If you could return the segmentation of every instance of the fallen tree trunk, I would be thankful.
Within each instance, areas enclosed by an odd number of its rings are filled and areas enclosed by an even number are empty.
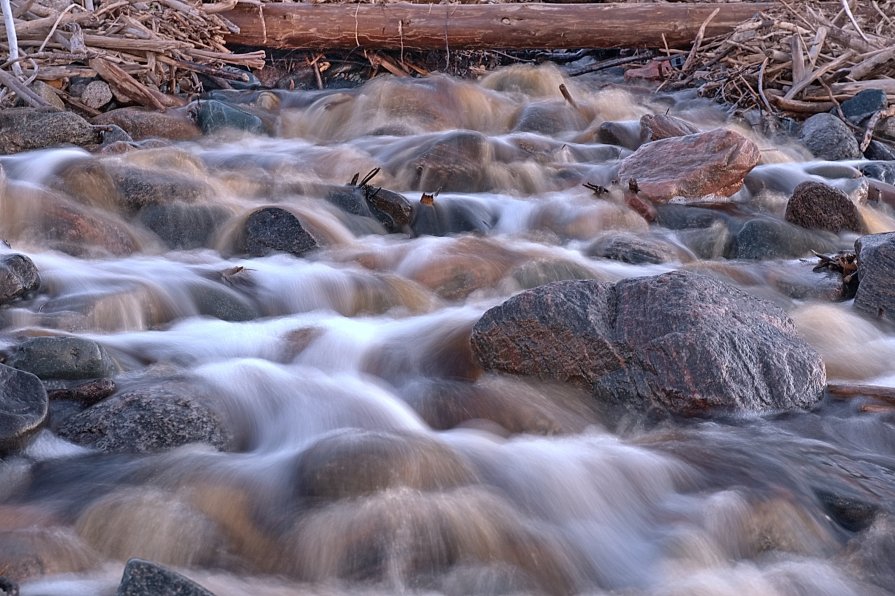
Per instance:
[[[222,14],[241,29],[227,38],[228,44],[283,49],[348,49],[358,47],[369,49],[542,49],[583,48],[688,47],[708,19],[703,36],[708,37],[725,33],[757,12],[770,7],[771,3],[686,4],[495,4],[491,5],[390,3],[386,4],[333,4],[268,3],[257,6],[241,5]]]

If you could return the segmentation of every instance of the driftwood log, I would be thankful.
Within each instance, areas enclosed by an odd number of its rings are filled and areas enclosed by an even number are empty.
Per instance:
[[[227,43],[255,47],[286,49],[347,49],[358,47],[369,49],[502,49],[507,50],[581,48],[689,47],[698,34],[713,36],[724,34],[762,10],[769,9],[770,3],[687,4],[682,3],[630,4],[431,4],[392,3],[384,4],[332,4],[271,3],[255,6],[240,5],[222,14],[240,30],[227,36]]]

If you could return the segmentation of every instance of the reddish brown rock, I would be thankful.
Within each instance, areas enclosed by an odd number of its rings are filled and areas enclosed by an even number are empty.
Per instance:
[[[786,221],[805,228],[824,230],[836,233],[843,231],[863,232],[864,227],[858,209],[845,193],[835,188],[822,183],[808,181],[801,183],[794,189],[793,194],[787,205],[785,215]]]
[[[717,129],[709,132],[664,139],[645,144],[622,162],[618,175],[621,182],[626,185],[631,178],[636,181],[641,197],[660,203],[665,203],[675,197],[696,199],[709,195],[729,196],[739,190],[745,176],[759,161],[760,151],[754,143],[735,132],[724,129]]]
[[[651,141],[655,141],[667,138],[686,136],[692,134],[699,134],[700,130],[685,120],[672,116],[661,114],[647,114],[642,117],[640,121],[641,127],[646,140]]]
[[[153,138],[161,138],[173,140],[191,140],[201,136],[201,132],[186,112],[182,110],[170,110],[163,112],[152,111],[139,108],[128,107],[109,111],[93,118],[92,123],[96,125],[117,125],[129,134],[136,141]]]

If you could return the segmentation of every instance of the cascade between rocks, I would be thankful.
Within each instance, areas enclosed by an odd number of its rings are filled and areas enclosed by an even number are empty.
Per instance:
[[[819,161],[793,139],[763,136],[691,93],[655,94],[602,75],[569,79],[556,67],[519,66],[495,71],[479,80],[377,78],[357,88],[314,92],[218,92],[186,109],[156,116],[125,110],[100,116],[80,147],[28,149],[0,157],[0,303],[0,577],[25,595],[177,593],[230,595],[333,594],[883,594],[895,591],[895,335],[891,327],[895,222],[885,198],[895,177],[895,161]],[[813,250],[830,258],[820,270]]]

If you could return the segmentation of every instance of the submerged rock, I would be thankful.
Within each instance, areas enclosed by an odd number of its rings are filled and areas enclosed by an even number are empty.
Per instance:
[[[820,183],[808,181],[800,184],[796,187],[791,198],[787,204],[785,214],[786,221],[805,228],[811,229],[824,230],[835,233],[843,231],[861,232],[864,227],[858,209],[845,193],[833,187]]]
[[[175,596],[215,596],[211,592],[184,576],[158,564],[132,557],[127,563],[115,596],[155,596],[165,594]]]
[[[8,108],[0,111],[0,154],[10,154],[26,151],[68,145],[85,146],[94,144],[100,141],[100,131],[75,113],[66,111],[52,111],[30,108]]]
[[[776,218],[760,217],[746,221],[737,232],[727,255],[729,258],[746,259],[778,259],[810,256],[812,250],[818,252],[834,252],[841,248],[837,238],[829,232],[807,230]]]
[[[262,120],[257,116],[241,109],[217,100],[202,100],[197,103],[195,110],[196,122],[204,134],[211,134],[222,130],[231,129],[241,130],[257,134],[264,134],[264,125]]]
[[[43,385],[35,375],[0,364],[0,455],[23,446],[26,442],[46,421],[48,409],[48,397]]]
[[[633,264],[640,264],[644,263],[657,264],[681,259],[682,251],[670,244],[656,239],[644,238],[628,232],[610,232],[594,240],[585,250],[585,254],[591,257],[605,258]]]
[[[452,449],[433,439],[420,435],[347,429],[322,439],[300,454],[297,464],[295,486],[297,496],[313,499],[334,500],[372,494],[390,488],[403,486],[419,490],[432,491],[442,490],[470,483],[474,477],[467,465]]]
[[[568,382],[590,388],[602,408],[612,417],[632,412],[659,416],[768,411],[812,406],[820,397],[826,380],[821,357],[797,334],[794,325],[781,309],[724,283],[696,274],[679,271],[657,276],[624,280],[615,285],[593,281],[558,282],[523,292],[486,312],[473,329],[471,340],[475,356],[485,369]]]
[[[110,169],[110,175],[120,195],[121,207],[129,212],[135,212],[148,205],[166,204],[175,201],[190,203],[206,199],[212,195],[211,186],[192,177],[166,171],[156,171],[130,166],[121,166]]]
[[[102,346],[91,340],[75,337],[33,337],[15,346],[7,360],[8,365],[31,373],[42,379],[84,379],[108,377],[114,374],[118,367]]]
[[[733,131],[722,129],[717,129],[709,132],[669,138],[645,144],[634,153],[623,160],[618,173],[619,179],[625,184],[632,179],[636,180],[640,196],[663,204],[676,197],[698,199],[708,195],[730,196],[740,189],[746,174],[760,161],[760,151],[753,142]]]
[[[303,226],[300,220],[290,211],[277,207],[266,207],[253,211],[247,218],[244,229],[242,250],[252,257],[264,256],[273,252],[284,252],[299,256],[318,248],[318,243],[315,239]]]
[[[199,442],[208,444],[221,450],[232,449],[234,440],[219,415],[205,403],[209,400],[198,386],[187,382],[169,381],[127,390],[106,399],[69,418],[57,431],[60,436],[73,442],[109,453],[150,453],[168,450],[182,445]]]
[[[29,257],[19,254],[10,254],[0,257],[0,304],[7,304],[21,297],[36,291],[39,289],[41,281],[37,268]]]
[[[837,117],[827,113],[821,113],[813,115],[805,121],[798,138],[816,158],[833,161],[851,159],[860,159],[862,155],[857,140],[847,125]]]
[[[152,204],[141,208],[136,218],[146,227],[162,239],[170,249],[190,249],[210,246],[217,230],[229,216],[227,209],[214,205],[173,202],[165,204]]]
[[[857,272],[859,283],[854,303],[855,307],[877,317],[895,320],[895,232],[862,236],[855,243],[855,251],[857,256],[858,268]]]

